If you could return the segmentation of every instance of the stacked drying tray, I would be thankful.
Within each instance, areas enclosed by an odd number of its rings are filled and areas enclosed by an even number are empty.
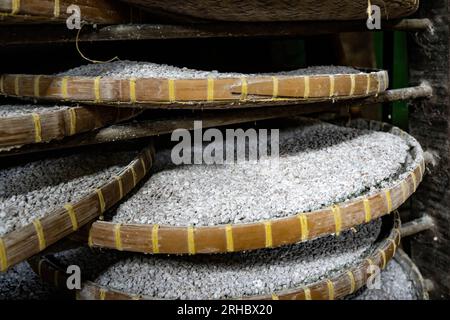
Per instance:
[[[397,249],[400,239],[398,215],[394,214],[381,218],[399,207],[417,188],[425,169],[421,148],[415,140],[399,129],[375,122],[357,121],[341,126],[305,119],[298,119],[280,131],[280,160],[275,167],[272,159],[259,159],[258,163],[203,166],[172,166],[169,150],[160,150],[155,157],[152,147],[146,147],[142,152],[113,150],[109,153],[90,152],[37,161],[4,169],[0,172],[14,187],[3,188],[0,251],[2,271],[34,255],[103,214],[105,220],[94,222],[89,229],[88,245],[135,253],[103,253],[95,260],[111,262],[107,265],[93,262],[84,248],[60,253],[61,264],[84,261],[103,270],[85,270],[88,277],[77,297],[85,299],[146,298],[262,298],[327,299],[342,298],[363,286],[374,264],[384,268]],[[363,72],[349,67],[316,67],[275,74],[225,74],[184,69],[149,63],[122,61],[107,64],[84,66],[56,75],[1,75],[1,94],[44,101],[85,104],[87,110],[118,111],[123,107],[164,108],[229,108],[315,102],[377,95],[387,89],[388,81],[385,71]],[[23,106],[29,113],[31,137],[43,136],[40,114],[31,107]],[[53,270],[52,280],[60,284],[65,274],[47,265],[45,257],[37,263],[36,272],[43,277]],[[63,128],[73,128],[74,116],[62,106],[54,111],[63,110]],[[162,254],[189,254],[181,257],[144,256],[143,253]],[[153,175],[140,183],[154,164]],[[121,205],[108,210],[125,197]],[[216,145],[217,150],[223,150],[226,145]]]
[[[348,127],[337,126],[307,119],[299,119],[280,133],[280,161],[275,167],[271,159],[252,164],[173,166],[170,160],[170,149],[157,153],[152,175],[118,207],[105,215],[105,221],[95,222],[89,230],[89,246],[114,249],[121,252],[108,251],[98,255],[84,248],[65,250],[48,259],[44,257],[34,263],[35,270],[41,277],[53,283],[64,283],[64,267],[77,262],[84,266],[85,282],[77,297],[81,299],[226,299],[230,298],[259,299],[336,299],[354,293],[366,283],[372,269],[376,266],[384,269],[399,246],[400,237],[398,216],[394,213],[381,218],[394,210],[407,199],[420,182],[423,170],[422,150],[415,140],[399,130],[366,121],[356,121]],[[179,257],[172,254],[188,254]]]

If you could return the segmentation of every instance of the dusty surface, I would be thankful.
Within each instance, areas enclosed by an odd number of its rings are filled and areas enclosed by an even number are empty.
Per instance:
[[[315,121],[306,120],[300,126],[280,131],[280,156],[278,165],[274,165],[273,159],[260,159],[256,164],[246,162],[218,165],[173,165],[169,149],[158,153],[153,173],[137,192],[119,206],[112,217],[113,222],[128,223],[153,223],[177,226],[195,225],[199,226],[260,221],[264,219],[278,218],[319,209],[363,195],[369,195],[396,183],[407,175],[417,164],[409,151],[416,142],[387,133],[342,127]],[[216,144],[219,153],[230,145]],[[194,149],[194,153],[203,151]]]
[[[223,73],[216,71],[203,71],[185,68],[181,68],[162,64],[158,64],[147,62],[128,61],[124,60],[101,64],[91,64],[78,67],[58,74],[60,76],[82,76],[97,77],[97,76],[118,78],[122,79],[131,77],[138,78],[159,78],[182,79],[195,79],[212,77],[217,78],[221,78],[266,75],[279,75],[277,76],[287,75],[291,76],[298,75],[330,74],[355,73],[360,73],[360,71],[350,67],[330,66],[322,66],[312,67],[277,73],[253,74],[231,73]]]
[[[28,224],[56,208],[61,207],[66,203],[76,201],[104,184],[131,162],[137,152],[119,152],[85,153],[57,158],[52,158],[28,163],[24,165],[0,169],[0,236],[4,235]]]

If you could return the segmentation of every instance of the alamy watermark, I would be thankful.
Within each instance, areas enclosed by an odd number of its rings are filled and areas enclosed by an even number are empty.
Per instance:
[[[279,152],[279,129],[249,129],[245,130],[240,128],[236,129],[227,129],[223,131],[214,128],[203,131],[203,125],[202,121],[194,121],[194,129],[192,133],[186,129],[177,129],[172,132],[171,140],[178,143],[172,148],[171,155],[171,160],[175,165],[188,164],[205,164],[209,165],[216,164],[249,163],[256,163],[261,160],[268,159],[274,164],[278,164]]]
[[[370,5],[367,12],[368,14],[368,18],[366,24],[366,25],[369,30],[381,30],[381,8],[377,5]]]
[[[68,6],[66,12],[70,15],[66,20],[66,25],[69,30],[71,30],[75,29],[80,30],[81,28],[81,10],[79,6],[75,5],[71,4],[73,5]]]

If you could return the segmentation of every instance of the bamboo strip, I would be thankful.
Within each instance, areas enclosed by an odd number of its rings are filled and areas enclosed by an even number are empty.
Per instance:
[[[410,15],[416,11],[419,5],[419,0],[392,0],[388,1],[378,0],[318,0],[298,0],[293,2],[249,0],[244,2],[237,0],[189,0],[185,1],[169,0],[125,0],[126,2],[138,5],[149,10],[155,15],[168,16],[173,19],[190,21],[194,20],[258,22],[291,21],[367,20],[368,14],[368,4],[378,5],[381,9],[380,16],[386,19],[393,19]]]
[[[81,133],[90,131],[126,120],[133,118],[142,112],[141,110],[125,109],[118,115],[117,108],[109,107],[77,107],[56,110],[10,117],[0,117],[0,149],[19,147],[24,145],[59,140],[65,137],[75,135]]]
[[[250,76],[243,78],[165,79],[154,78],[118,79],[110,77],[68,77],[40,75],[6,74],[1,76],[3,83],[2,93],[8,96],[33,98],[38,100],[57,101],[68,101],[92,104],[126,106],[135,105],[151,108],[237,108],[243,105],[247,106],[252,103],[265,102],[273,104],[299,103],[358,98],[376,95],[386,90],[388,86],[388,75],[386,71],[369,71],[356,74],[313,75],[303,76]],[[43,90],[37,97],[34,91],[34,82],[38,76]],[[274,83],[278,88],[274,93]],[[330,82],[330,76],[335,80]]]
[[[136,22],[141,21],[142,13],[140,9],[136,9],[124,4],[109,0],[22,0],[18,1],[4,0],[0,0],[0,23],[16,24],[27,23],[43,23],[54,22],[63,23],[72,15],[71,11],[67,11],[71,5],[79,6],[82,20],[94,24],[110,24]]]
[[[72,233],[75,229],[83,226],[102,214],[104,210],[111,208],[114,205],[133,189],[134,185],[132,179],[130,169],[135,170],[138,182],[145,176],[145,171],[140,160],[141,158],[147,169],[152,166],[154,153],[152,145],[140,152],[137,158],[124,168],[118,176],[121,178],[123,190],[121,195],[119,192],[119,186],[116,179],[112,176],[110,181],[94,190],[89,194],[83,198],[66,205],[61,204],[61,207],[51,211],[47,215],[31,224],[0,237],[0,259],[1,271],[5,271],[10,267],[22,261],[43,250],[54,243]]]
[[[259,222],[224,225],[194,227],[188,226],[177,227],[158,225],[158,235],[157,239],[151,236],[154,225],[148,224],[121,224],[122,241],[121,250],[135,252],[169,254],[184,254],[193,253],[190,249],[195,243],[195,253],[200,254],[229,252],[231,242],[233,251],[241,251],[280,246],[309,240],[331,234],[339,235],[340,232],[370,221],[390,213],[400,207],[415,191],[418,183],[422,181],[425,170],[425,164],[422,154],[412,156],[417,158],[419,165],[405,178],[389,189],[382,190],[368,197],[360,197],[322,209],[306,213],[300,213],[288,217]],[[116,224],[105,221],[98,221],[93,223],[90,232],[92,246],[117,250],[114,229]],[[372,125],[400,136],[407,135],[400,129],[376,122],[367,122],[368,127]],[[186,239],[191,239],[190,244]]]
[[[308,285],[275,292],[266,295],[238,297],[236,299],[251,300],[329,300],[340,299],[358,290],[364,286],[371,274],[369,267],[371,265],[381,268],[394,256],[396,249],[400,244],[401,237],[399,229],[401,224],[398,212],[386,218],[391,226],[387,237],[380,241],[370,255],[365,260],[349,270],[342,270],[335,276],[329,279],[325,279]],[[100,286],[92,281],[84,281],[81,289],[77,294],[77,298],[81,300],[151,300],[158,299],[157,297],[139,296],[123,292]],[[61,272],[64,266],[61,266],[45,257],[30,261],[30,263],[36,274],[40,265],[42,279],[47,282],[52,283],[56,272]]]

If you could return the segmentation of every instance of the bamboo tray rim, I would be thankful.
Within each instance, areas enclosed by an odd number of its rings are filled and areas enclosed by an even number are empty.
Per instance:
[[[425,164],[422,153],[417,154],[419,164],[410,173],[407,177],[399,181],[391,187],[377,192],[368,196],[360,196],[342,203],[310,212],[293,214],[287,217],[236,224],[221,224],[213,226],[174,226],[154,224],[120,223],[105,221],[95,221],[89,229],[88,242],[90,246],[95,247],[154,254],[199,254],[222,253],[279,247],[284,245],[307,241],[323,236],[333,234],[338,235],[343,231],[383,216],[395,210],[413,194],[422,180],[425,170]],[[407,137],[416,140],[400,129],[380,122],[362,120],[370,127],[375,124],[381,125],[382,130],[386,130],[401,137]]]
[[[396,211],[391,215],[386,218],[392,226],[386,237],[376,241],[371,249],[372,252],[358,264],[329,278],[313,282],[310,284],[299,286],[295,286],[291,289],[279,290],[269,294],[249,296],[227,299],[222,300],[332,300],[339,299],[354,293],[364,285],[367,279],[371,274],[368,269],[375,266],[384,269],[388,263],[395,254],[400,245],[401,237],[400,229],[401,223],[398,211]],[[143,295],[131,294],[99,285],[92,281],[83,281],[81,290],[76,291],[76,298],[80,300],[88,299],[99,300],[169,300]],[[50,274],[50,282],[57,286],[66,279],[65,273],[59,264],[49,260],[44,256],[36,260],[30,262],[33,269],[41,279],[46,280],[44,274]]]
[[[60,0],[55,1],[51,0],[43,1],[39,4],[33,3],[39,1],[33,0],[9,0],[11,1],[0,0],[0,4],[6,7],[7,3],[10,7],[0,9],[0,24],[46,23],[63,23],[71,15],[65,9],[71,5],[77,5],[81,11],[83,20],[91,24],[101,24],[122,23],[131,22],[135,20],[141,21],[141,10],[125,3],[116,3],[110,1],[106,2],[104,0],[100,1],[83,2],[78,1]],[[128,9],[129,13],[125,13],[123,9]],[[95,2],[100,2],[96,6]],[[106,9],[104,6],[106,3]]]
[[[93,106],[88,107],[82,106],[59,106],[63,108],[38,110],[10,116],[0,116],[0,126],[2,129],[0,133],[0,152],[4,150],[9,150],[29,144],[34,144],[52,141],[101,128],[109,124],[114,124],[122,121],[131,119],[143,112],[142,110],[133,108],[129,109],[121,108],[109,108]],[[0,111],[2,107],[0,104]]]
[[[413,283],[414,288],[415,288],[418,300],[429,300],[429,296],[426,285],[425,280],[422,275],[419,269],[404,250],[399,247],[397,253],[393,259],[401,266],[405,273],[407,273],[408,277]]]
[[[311,102],[357,98],[373,96],[385,91],[388,87],[389,81],[387,72],[382,70],[368,70],[360,69],[360,73],[348,73],[301,75],[244,75],[240,77],[171,78],[147,77],[123,77],[99,76],[95,77],[79,76],[9,74],[0,75],[0,94],[21,98],[34,98],[39,100],[62,101],[68,101],[99,105],[120,105],[146,107],[158,106],[162,108],[168,105],[175,106],[194,107],[199,104],[204,108],[236,102],[239,104],[230,107],[238,107],[242,104],[250,104],[260,102],[270,102],[276,104],[287,102]]]
[[[133,189],[136,185],[147,173],[153,162],[154,152],[152,143],[137,154],[138,155],[115,176],[111,176],[109,181],[99,186],[83,197],[69,203],[64,204],[50,211],[42,217],[36,219],[31,223],[0,237],[0,272],[4,272],[10,267],[44,250],[49,246],[68,235],[74,232],[95,218],[103,215],[105,211],[114,205]]]

